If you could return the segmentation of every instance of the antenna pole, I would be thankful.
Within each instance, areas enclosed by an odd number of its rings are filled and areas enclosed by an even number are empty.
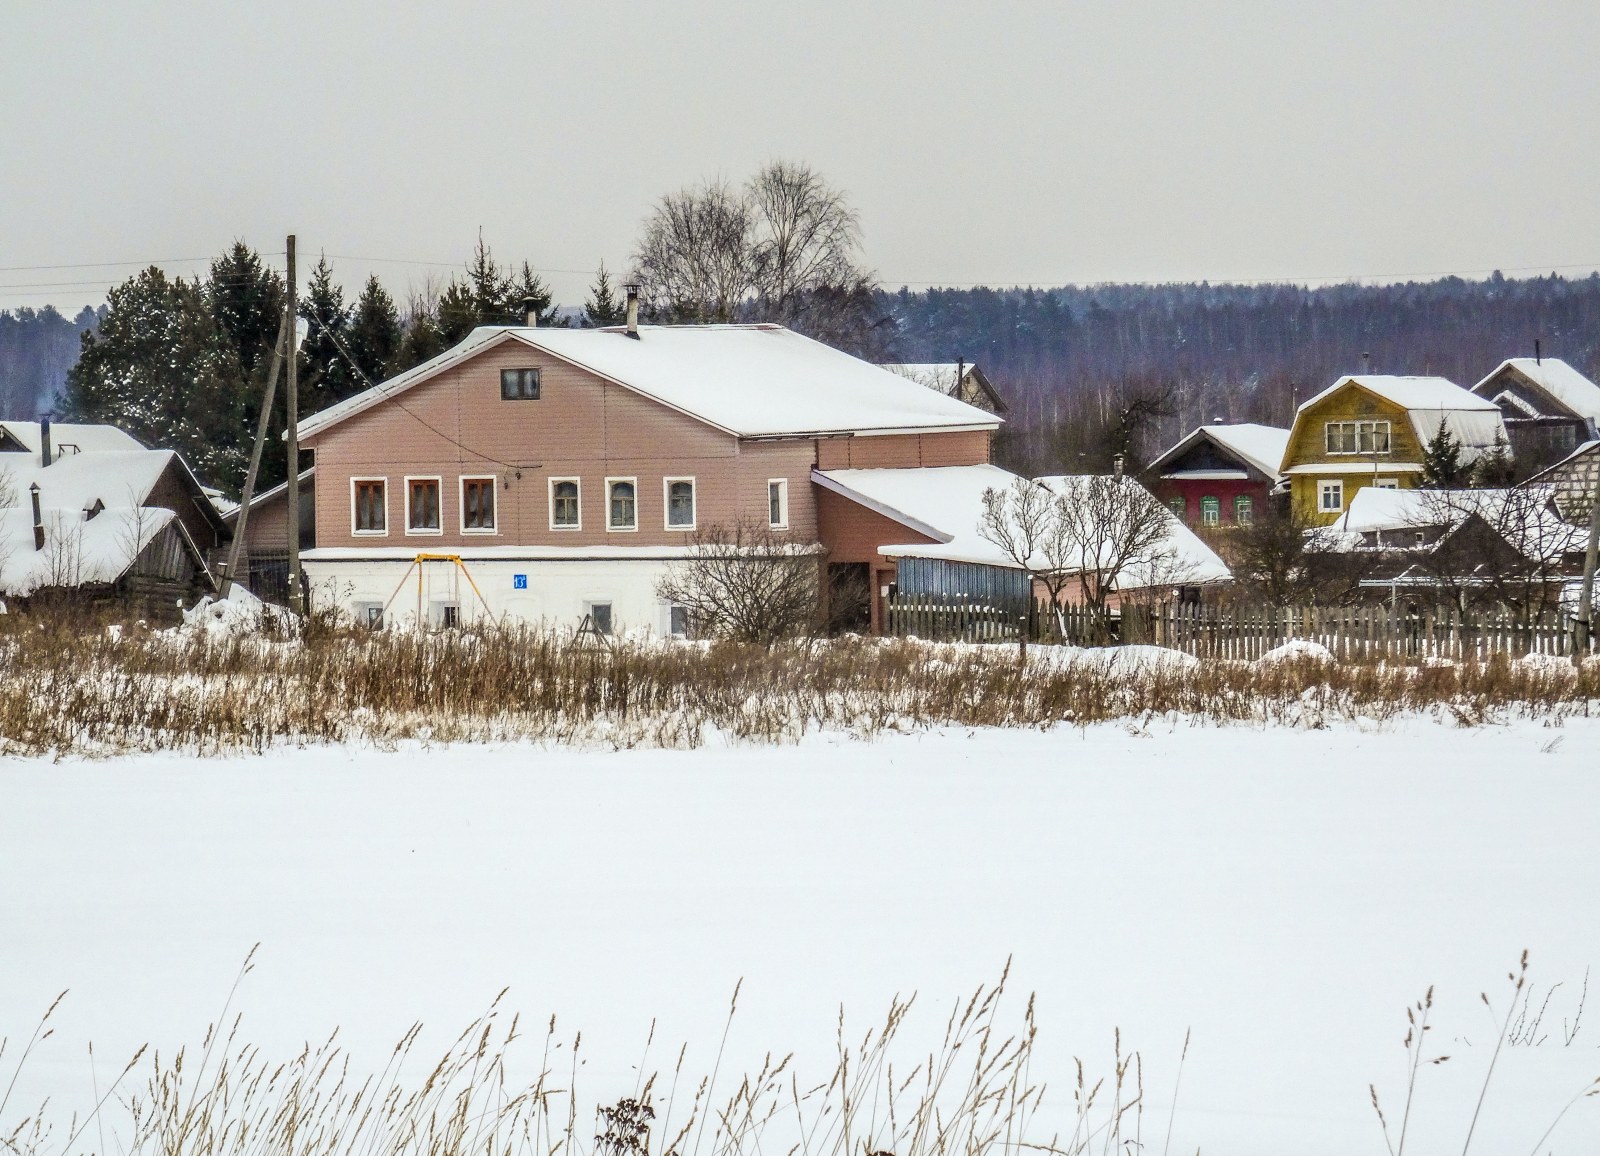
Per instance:
[[[286,425],[287,461],[288,602],[291,610],[297,614],[305,613],[299,553],[300,519],[299,496],[299,471],[297,351],[298,347],[297,316],[296,236],[288,235],[286,245],[286,285],[285,312],[287,331],[286,354]]]

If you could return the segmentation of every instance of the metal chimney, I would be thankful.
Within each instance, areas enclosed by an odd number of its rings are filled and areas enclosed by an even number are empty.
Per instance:
[[[1116,481],[1120,483],[1123,479],[1124,475],[1124,454],[1118,453],[1113,457],[1114,473]]]
[[[51,418],[47,415],[41,418],[40,425],[41,451],[41,467],[48,467],[52,461]]]
[[[535,299],[531,297],[524,297],[521,302],[525,320],[525,325],[530,328],[537,328],[539,312]]]
[[[1535,355],[1536,365],[1542,364],[1541,340],[1537,339],[1535,341]]]
[[[32,505],[34,540],[36,551],[43,550],[45,543],[45,536],[40,501],[40,487],[36,482],[30,485],[30,492]]]
[[[630,283],[623,286],[626,296],[626,329],[627,337],[639,340],[638,323],[640,285],[636,283]]]

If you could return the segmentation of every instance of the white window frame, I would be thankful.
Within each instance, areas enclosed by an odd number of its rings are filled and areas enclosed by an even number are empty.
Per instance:
[[[350,506],[351,532],[353,537],[388,537],[391,520],[388,499],[387,476],[352,476],[350,480]],[[358,529],[357,496],[357,483],[383,483],[383,516],[384,526],[382,530]]]
[[[636,476],[616,476],[604,478],[604,514],[605,526],[608,533],[638,533],[640,519],[640,494]],[[633,524],[629,526],[613,526],[611,516],[612,488],[617,483],[626,483],[632,486],[634,499]]]
[[[458,481],[458,519],[460,523],[460,531],[463,535],[484,536],[498,535],[499,480],[497,475],[462,475]],[[494,497],[493,525],[488,528],[469,528],[466,524],[465,519],[467,504],[465,498],[465,488],[468,481],[477,482],[488,482]]]
[[[582,481],[580,476],[553,476],[548,479],[547,492],[547,507],[549,527],[552,532],[573,532],[582,530]],[[558,524],[555,519],[555,500],[554,489],[557,484],[567,482],[573,483],[577,491],[576,499],[577,503],[578,518],[575,524]]]
[[[442,536],[444,519],[442,505],[443,498],[442,475],[407,475],[404,479],[405,490],[403,499],[405,519],[405,527],[404,532],[406,536],[422,536],[435,537]],[[413,482],[426,482],[431,481],[435,484],[439,502],[438,520],[439,524],[437,528],[413,528],[411,522],[411,490]]]
[[[1400,486],[1398,477],[1383,477],[1381,476],[1374,479],[1373,485],[1375,489],[1386,490],[1398,490]]]
[[[1203,526],[1216,526],[1221,524],[1222,518],[1222,505],[1220,496],[1214,495],[1203,495],[1200,500],[1200,521]],[[1208,514],[1207,503],[1211,503],[1212,507]]]
[[[615,637],[617,626],[614,598],[607,596],[590,598],[583,600],[584,617],[589,618],[591,626],[598,630],[598,626],[594,621],[594,614],[596,607],[603,606],[607,608],[608,622],[608,629],[599,632],[605,637]]]
[[[788,478],[768,478],[767,483],[767,491],[765,495],[766,511],[768,518],[768,528],[784,530],[789,528],[790,518],[788,482]],[[779,489],[780,521],[772,521],[771,516],[771,504],[772,488],[775,484]]]
[[[1324,449],[1328,456],[1387,456],[1393,453],[1393,431],[1392,422],[1387,419],[1340,419],[1325,422],[1325,432]],[[1335,450],[1327,448],[1328,436],[1333,427],[1354,427],[1356,448],[1348,450]],[[1387,448],[1381,451],[1361,448],[1364,432],[1369,439],[1373,438],[1380,428],[1385,434]]]
[[[1232,501],[1233,521],[1235,525],[1252,525],[1254,521],[1254,505],[1253,496],[1248,494],[1235,494]],[[1241,511],[1245,514],[1244,519],[1240,518]]]
[[[698,494],[695,476],[669,476],[663,478],[663,525],[666,530],[677,532],[692,531],[696,529],[698,518]],[[688,483],[691,488],[691,517],[689,523],[681,525],[671,523],[671,486],[676,483]]]
[[[1343,479],[1326,479],[1319,482],[1318,491],[1318,513],[1338,513],[1344,510],[1344,484]],[[1336,492],[1338,497],[1337,503],[1331,506],[1326,503],[1326,495],[1331,492]]]

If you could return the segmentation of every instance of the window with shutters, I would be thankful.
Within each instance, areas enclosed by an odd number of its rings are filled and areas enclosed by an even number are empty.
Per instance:
[[[493,477],[463,477],[461,482],[462,533],[493,533],[496,529],[495,505],[497,479]]]

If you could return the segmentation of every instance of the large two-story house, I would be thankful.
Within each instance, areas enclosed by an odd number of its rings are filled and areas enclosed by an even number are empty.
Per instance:
[[[1460,465],[1469,466],[1484,454],[1508,445],[1502,414],[1493,401],[1477,396],[1442,377],[1362,375],[1345,377],[1299,406],[1280,470],[1289,479],[1292,503],[1300,515],[1313,524],[1334,524],[1347,512],[1350,501],[1361,488],[1406,489],[1419,487],[1424,471],[1424,450],[1443,427],[1461,446]]]
[[[444,354],[301,422],[300,443],[315,455],[315,547],[303,556],[314,599],[374,620],[387,608],[393,621],[419,614],[436,626],[487,616],[666,633],[683,622],[655,591],[667,568],[690,553],[697,530],[742,522],[819,550],[833,579],[852,578],[872,591],[869,626],[880,629],[897,564],[883,546],[948,543],[954,533],[904,518],[830,476],[858,479],[878,470],[921,471],[963,491],[1008,484],[1012,476],[988,464],[998,416],[776,325],[591,328],[484,327]]]
[[[1531,474],[1566,457],[1581,445],[1600,437],[1600,387],[1562,359],[1537,357],[1506,359],[1472,388],[1473,393],[1496,404],[1502,412],[1513,452],[1522,473]]]

